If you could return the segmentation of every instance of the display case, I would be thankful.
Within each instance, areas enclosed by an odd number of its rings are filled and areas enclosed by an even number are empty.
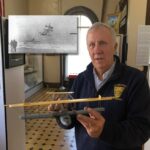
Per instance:
[[[42,55],[32,54],[26,54],[25,56],[26,64],[24,65],[24,69],[25,85],[25,93],[28,95],[29,92],[33,93],[31,91],[38,87],[41,83],[42,85],[43,79],[43,57]]]

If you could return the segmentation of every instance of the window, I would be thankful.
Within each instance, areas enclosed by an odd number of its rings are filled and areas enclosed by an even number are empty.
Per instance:
[[[79,44],[78,49],[78,54],[76,55],[67,55],[66,57],[65,64],[66,68],[65,66],[66,73],[65,71],[66,74],[65,75],[66,77],[70,75],[76,75],[80,73],[81,71],[85,70],[87,65],[89,64],[91,60],[90,61],[90,56],[89,56],[86,44],[86,35],[89,28],[92,24],[91,20],[86,16],[82,15],[79,15],[78,18],[78,30],[79,38],[78,36],[79,41],[78,39]]]
[[[78,23],[78,31],[79,35],[78,40],[78,54],[76,55],[67,55],[64,60],[65,60],[64,65],[64,71],[63,75],[65,78],[69,76],[70,75],[76,75],[80,73],[81,71],[85,70],[87,65],[89,64],[91,60],[90,61],[90,56],[89,56],[86,44],[86,35],[89,28],[92,24],[93,23],[98,21],[98,19],[94,12],[89,9],[89,8],[81,6],[77,6],[72,8],[65,13],[65,15],[78,15],[79,20]]]

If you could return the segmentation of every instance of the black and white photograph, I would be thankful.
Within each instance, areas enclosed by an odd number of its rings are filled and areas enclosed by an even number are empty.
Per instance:
[[[38,15],[33,16],[11,15],[8,20],[9,40],[9,53],[36,53],[65,54],[76,54],[78,51],[78,43],[77,20],[77,16],[68,16],[58,15],[46,16],[42,15],[38,16]]]

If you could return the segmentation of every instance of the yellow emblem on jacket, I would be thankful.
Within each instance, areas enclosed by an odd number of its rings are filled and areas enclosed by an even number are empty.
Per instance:
[[[116,84],[114,87],[114,95],[116,98],[120,98],[126,86],[127,85],[121,84]]]

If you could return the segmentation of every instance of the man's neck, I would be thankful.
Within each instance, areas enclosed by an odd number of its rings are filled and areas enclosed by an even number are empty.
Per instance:
[[[106,72],[104,70],[100,69],[98,70],[94,69],[97,75],[100,80],[103,80],[103,74]]]
[[[102,68],[96,69],[94,68],[95,71],[99,79],[102,80],[104,79],[104,74],[112,67],[114,63],[112,64],[107,68]]]

